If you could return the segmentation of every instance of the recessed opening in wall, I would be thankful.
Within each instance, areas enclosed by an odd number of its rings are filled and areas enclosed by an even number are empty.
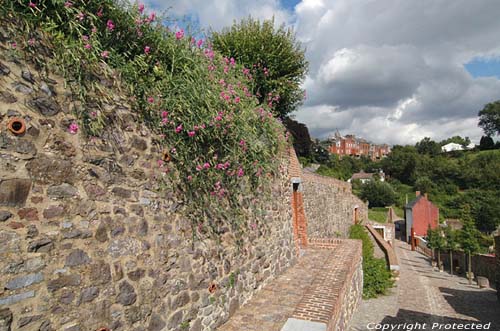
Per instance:
[[[298,191],[299,185],[299,183],[293,183],[292,185],[293,187],[293,191],[295,191],[293,192]]]
[[[24,133],[26,129],[26,126],[24,120],[17,118],[13,118],[9,121],[8,126],[8,128],[12,133],[16,135],[20,135]]]

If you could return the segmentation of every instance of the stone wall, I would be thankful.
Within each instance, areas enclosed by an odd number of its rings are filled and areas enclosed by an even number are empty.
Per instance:
[[[156,163],[161,157],[161,150],[153,142],[152,134],[135,118],[125,97],[117,93],[114,101],[104,107],[117,119],[116,124],[107,123],[108,127],[102,138],[87,139],[79,132],[73,135],[67,128],[75,121],[72,109],[78,105],[57,76],[42,78],[39,73],[22,63],[8,62],[0,55],[0,330],[73,331],[92,331],[102,327],[118,331],[150,330],[212,330],[223,322],[260,287],[294,262],[291,204],[291,189],[288,183],[286,166],[268,196],[257,192],[247,213],[247,226],[240,244],[227,228],[219,241],[208,239],[203,228],[196,229],[200,238],[193,242],[191,225],[182,214],[188,201],[180,201],[168,186],[158,190],[165,170]],[[14,117],[26,122],[26,133],[16,136],[7,129],[7,125]]]
[[[496,282],[497,296],[500,302],[500,236],[496,236],[495,238],[496,258]]]
[[[492,255],[478,254],[472,256],[472,271],[475,277],[480,276],[488,278],[491,287],[495,288],[496,284],[496,258]],[[453,261],[454,273],[459,268],[458,274],[465,276],[467,269],[467,255],[460,251],[458,251],[453,253]],[[446,271],[449,271],[450,266],[449,259],[449,252],[441,252],[441,260],[443,264]]]
[[[358,223],[367,219],[367,207],[365,203],[352,194],[350,183],[345,182],[328,177],[318,175],[304,171],[302,176],[303,182],[301,185],[303,193],[304,205],[308,223],[307,228],[309,238],[347,238],[350,226],[355,223],[355,210],[357,207]]]

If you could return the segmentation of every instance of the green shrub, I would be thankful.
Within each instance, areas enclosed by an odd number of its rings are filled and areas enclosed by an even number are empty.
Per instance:
[[[372,181],[366,183],[361,186],[360,197],[364,201],[369,200],[369,207],[383,207],[393,205],[396,201],[396,194],[390,184],[386,182]]]
[[[363,296],[365,299],[374,298],[380,295],[386,294],[387,290],[392,287],[394,282],[392,278],[392,273],[387,269],[387,265],[385,259],[380,259],[374,258],[373,254],[374,250],[373,245],[368,233],[362,225],[358,224],[351,226],[350,231],[349,238],[354,239],[362,239],[363,271]]]

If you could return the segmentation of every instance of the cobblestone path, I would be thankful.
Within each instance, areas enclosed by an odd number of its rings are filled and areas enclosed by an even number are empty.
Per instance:
[[[409,246],[403,242],[397,241],[396,250],[401,267],[399,279],[396,287],[391,290],[389,295],[363,301],[352,319],[350,331],[373,330],[378,323],[396,327],[400,324],[409,323],[393,330],[440,330],[445,330],[446,325],[480,323],[491,323],[489,330],[500,330],[500,305],[497,300],[496,293],[493,289],[479,289],[477,285],[469,285],[465,278],[453,276],[445,272],[439,272],[434,270],[425,256],[417,252],[412,252]]]

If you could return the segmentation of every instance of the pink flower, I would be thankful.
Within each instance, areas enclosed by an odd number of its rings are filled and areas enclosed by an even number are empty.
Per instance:
[[[77,18],[79,21],[83,21],[85,17],[85,14],[81,12],[77,14]]]
[[[231,66],[235,66],[236,62],[235,64],[235,59],[231,57],[230,62]]]
[[[73,3],[70,1],[66,1],[64,5],[66,8],[69,8],[73,6]]]
[[[160,159],[160,160],[157,161],[158,166],[161,167],[164,165],[164,161]]]
[[[195,134],[195,131],[189,131],[188,134],[189,137],[191,137],[195,136],[196,132]]]
[[[99,9],[97,13],[97,16],[100,17],[104,16],[103,15],[103,8],[102,7],[100,8]]]
[[[191,181],[193,177],[190,175],[188,177],[187,175],[187,180],[190,181]]]
[[[196,165],[196,170],[199,171],[200,171],[204,168],[200,165],[198,165],[197,167]]]
[[[149,103],[154,103],[154,98],[152,97],[148,97],[147,100]]]
[[[74,134],[78,133],[79,127],[76,123],[71,123],[73,124],[70,124],[68,129],[69,133]]]
[[[89,40],[89,36],[87,35],[82,35],[82,40],[86,41]]]
[[[235,103],[239,103],[240,101],[240,97],[236,97],[234,100]]]
[[[198,39],[197,46],[199,48],[202,46],[203,42],[203,41],[201,38],[199,41]]]
[[[210,168],[210,164],[208,163],[204,163],[203,166],[204,169],[209,169]]]
[[[17,43],[16,42],[12,42],[11,45],[12,48],[15,49],[17,48]]]
[[[172,154],[175,154],[176,152],[176,148],[172,148],[171,151]]]
[[[141,2],[138,6],[138,10],[140,14],[142,14],[145,8],[145,5],[142,3]]]
[[[35,44],[35,40],[36,39],[32,38],[28,40],[28,43],[30,46],[34,46]]]
[[[179,40],[183,38],[184,36],[184,31],[185,30],[181,29],[175,33],[175,36],[177,40]]]
[[[34,8],[36,8],[36,4],[30,1],[29,3],[29,7]]]
[[[222,120],[222,116],[218,115],[217,115],[215,119],[217,121],[221,121]]]
[[[242,177],[244,174],[244,170],[241,168],[239,168],[237,172],[237,176],[240,177]]]
[[[242,139],[239,143],[240,146],[245,146],[246,144],[246,142]]]
[[[147,56],[149,54],[151,50],[150,46],[145,46],[144,51],[144,52]]]
[[[149,16],[147,20],[149,21],[147,22],[152,22],[154,21],[156,17],[156,13],[154,12],[152,12]]]
[[[84,47],[86,47],[84,48],[88,50],[92,48],[92,45],[87,43],[87,45],[86,43]]]
[[[114,22],[112,20],[108,20],[106,26],[107,24],[107,28],[109,31],[113,31],[115,27]]]
[[[168,112],[166,111],[162,111],[161,116],[162,118],[166,118],[168,116]]]
[[[90,113],[91,117],[95,117],[94,118],[97,116],[97,112],[95,111],[93,111]]]
[[[103,58],[107,59],[109,56],[109,51],[106,50],[102,52],[101,55]]]
[[[175,130],[176,133],[180,133],[183,129],[182,123],[181,125],[177,126]]]
[[[98,33],[97,32],[97,28],[95,27],[94,26],[91,30],[92,34]]]

